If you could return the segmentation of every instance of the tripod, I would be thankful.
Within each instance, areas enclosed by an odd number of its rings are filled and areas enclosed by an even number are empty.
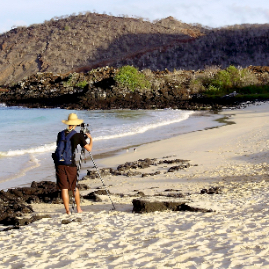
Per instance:
[[[116,209],[112,200],[110,196],[109,192],[106,187],[106,185],[105,185],[103,180],[100,174],[97,166],[93,159],[91,152],[89,152],[90,156],[95,168],[96,168],[97,173],[101,181],[102,182],[108,196],[111,202],[112,206],[112,210],[116,210]]]
[[[76,191],[78,187],[79,175],[81,167],[82,159],[82,154],[85,154],[85,150],[83,147],[81,150],[79,162],[77,168],[77,180],[76,185],[72,199],[73,200],[71,213],[73,213],[74,212],[75,202]],[[100,174],[97,166],[92,156],[91,152],[89,152],[90,156],[94,166],[96,169],[98,175],[103,185],[110,200],[112,205],[112,210],[116,210],[115,206],[110,196],[109,191],[108,191]]]
[[[77,168],[77,179],[75,189],[73,193],[72,200],[72,206],[71,215],[74,212],[75,202],[76,191],[78,187],[79,175],[81,167],[82,159],[82,155],[85,154],[85,150],[86,149],[82,148],[80,153],[80,157],[79,162]]]

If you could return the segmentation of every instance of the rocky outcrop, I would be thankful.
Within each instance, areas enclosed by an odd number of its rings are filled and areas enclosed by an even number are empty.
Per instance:
[[[139,159],[138,161],[132,162],[126,162],[125,164],[119,165],[116,169],[110,168],[104,168],[100,169],[97,171],[96,169],[92,169],[87,171],[87,175],[83,178],[84,180],[89,179],[94,179],[99,177],[99,173],[101,176],[116,175],[121,175],[129,177],[134,176],[141,175],[142,177],[153,176],[159,175],[160,173],[161,172],[157,171],[153,173],[143,173],[135,170],[143,169],[147,168],[151,166],[156,166],[162,164],[175,164],[175,163],[179,164],[179,165],[168,168],[168,172],[173,172],[181,169],[185,169],[190,167],[191,166],[188,160],[177,159],[171,160],[163,160],[157,161],[157,159],[153,159],[147,158],[145,159]]]
[[[15,227],[25,225],[42,218],[41,216],[36,216],[30,204],[39,203],[62,204],[62,200],[60,196],[60,191],[58,190],[55,182],[46,181],[37,182],[33,181],[30,187],[21,187],[10,189],[6,191],[2,190],[0,192],[0,224],[7,225],[12,225]],[[145,169],[151,166],[179,164],[181,170],[190,167],[189,161],[185,160],[177,159],[166,160],[166,159],[161,160],[146,158],[147,159],[142,159],[132,162],[127,162],[118,166],[117,169],[108,168],[104,168],[97,171],[97,169],[89,170],[87,176],[83,178],[84,180],[89,179],[93,179],[99,177],[99,173],[101,176],[112,175],[134,176],[138,175],[143,177],[150,176],[154,176],[160,174],[159,170],[153,173],[143,173],[137,170]],[[84,199],[88,199],[97,202],[102,202],[100,195],[106,195],[110,194],[109,190],[103,189],[99,189],[82,196]],[[178,193],[167,193],[165,194],[159,194],[159,196],[176,197],[182,197],[182,195]],[[78,188],[84,191],[89,189],[88,185],[80,182],[78,184]],[[138,192],[134,197],[146,197],[142,192]],[[25,217],[25,214],[33,215],[30,217]],[[126,195],[116,194],[122,197]],[[49,216],[43,215],[44,219]]]
[[[9,217],[5,218],[1,223],[2,224],[5,226],[13,226],[8,228],[2,230],[2,231],[6,231],[11,229],[18,228],[21,226],[24,226],[34,222],[40,220],[44,218],[51,218],[51,216],[49,215],[35,215],[31,217],[24,217],[18,214],[15,215],[10,217],[10,213],[9,212]]]
[[[175,211],[182,211],[201,212],[205,213],[208,212],[214,212],[210,209],[206,209],[193,207],[188,205],[186,201],[171,199],[165,199],[164,197],[160,197],[158,200],[155,196],[154,199],[150,198],[145,198],[135,199],[132,201],[133,205],[133,212],[136,213],[148,213],[158,211],[164,211],[168,210]]]
[[[87,73],[74,73],[65,75],[49,73],[38,73],[27,78],[10,87],[5,91],[0,92],[0,102],[10,105],[20,105],[30,107],[58,107],[72,109],[102,109],[125,108],[137,109],[142,108],[146,109],[153,108],[162,108],[171,107],[189,109],[195,109],[195,105],[186,100],[188,92],[187,90],[179,92],[175,85],[168,82],[160,88],[153,91],[150,89],[138,89],[134,92],[124,88],[117,87],[114,77],[118,70],[117,68],[109,67],[105,67],[94,70]],[[159,72],[156,76],[165,76],[167,71],[163,72]]]
[[[40,203],[61,204],[62,202],[60,197],[60,193],[56,186],[55,182],[45,181],[37,182],[33,181],[30,187],[26,187],[10,189],[6,191],[2,190],[0,192],[0,224],[7,226],[7,225],[11,225],[15,227],[26,225],[33,222],[41,219],[51,217],[48,215],[42,215],[44,216],[35,215],[33,208],[30,204],[36,203]],[[84,184],[78,184],[79,188],[85,190],[89,188]],[[29,217],[25,217],[25,215],[29,215],[33,215]]]
[[[55,183],[51,182],[41,181],[43,182],[33,182],[30,187],[17,188],[13,189],[9,189],[6,191],[0,190],[0,224],[6,225],[21,226],[26,225],[30,223],[40,219],[44,217],[48,217],[47,215],[43,216],[38,216],[24,217],[25,214],[35,214],[30,204],[33,203],[61,203],[59,192],[56,188]]]
[[[14,202],[25,203],[29,204],[34,203],[61,203],[61,200],[59,195],[59,191],[56,186],[55,182],[45,181],[37,182],[33,181],[30,187],[26,187],[11,189],[6,190],[8,191],[0,191],[0,202],[9,202],[7,203]]]
[[[208,189],[203,189],[201,190],[201,194],[217,194],[221,193],[221,189],[218,187],[211,187]]]
[[[214,211],[211,209],[207,209],[203,208],[195,207],[188,205],[191,202],[187,198],[191,193],[184,194],[176,190],[171,189],[167,189],[162,193],[157,193],[156,195],[152,196],[139,195],[140,198],[133,199],[132,204],[133,202],[133,213],[147,213],[157,211],[164,211],[168,210],[175,211],[183,211],[200,212],[205,213]],[[208,194],[212,195],[221,193],[221,187],[211,187],[208,189],[202,189],[199,194]]]
[[[194,77],[203,75],[205,71],[181,71],[177,74],[168,71],[148,72],[149,79],[152,86],[148,89],[142,89],[130,90],[117,84],[114,78],[119,69],[111,67],[103,67],[84,73],[56,74],[52,73],[38,73],[18,82],[18,83],[12,86],[0,89],[0,102],[10,106],[14,105],[18,106],[51,108],[56,107],[79,110],[106,109],[114,109],[123,108],[138,109],[173,108],[195,110],[203,110],[207,109],[218,110],[225,106],[238,106],[241,102],[249,100],[243,98],[239,99],[233,96],[226,96],[226,98],[206,98],[202,95],[197,93],[197,90],[194,85]],[[252,72],[260,79],[261,83],[265,83],[264,79],[267,77],[262,74],[268,70],[264,68],[261,75],[257,68]]]

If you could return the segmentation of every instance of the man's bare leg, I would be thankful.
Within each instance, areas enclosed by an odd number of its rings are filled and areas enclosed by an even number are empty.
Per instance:
[[[77,212],[79,213],[83,212],[80,206],[80,196],[78,188],[76,188],[75,196],[75,200],[77,207]]]
[[[68,189],[62,189],[61,192],[62,198],[66,212],[69,216],[71,214],[69,208],[69,196]]]

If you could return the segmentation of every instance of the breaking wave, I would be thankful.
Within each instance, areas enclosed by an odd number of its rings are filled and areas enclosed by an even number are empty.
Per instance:
[[[37,147],[26,149],[16,150],[12,150],[5,152],[0,152],[0,156],[5,157],[9,157],[20,156],[26,154],[42,153],[52,151],[54,151],[56,147],[56,143],[52,143],[52,144],[45,145]]]
[[[116,130],[103,130],[98,136],[93,138],[95,142],[96,141],[101,141],[119,138],[123,137],[132,136],[139,134],[142,134],[148,131],[164,126],[180,122],[185,120],[189,118],[189,117],[193,112],[189,111],[181,114],[180,117],[172,118],[174,119],[165,120],[164,121],[162,117],[159,122],[151,123],[145,123],[141,125],[141,122],[134,123],[130,125],[124,126],[124,125],[120,127]],[[0,157],[8,157],[21,156],[27,154],[35,154],[42,153],[51,152],[55,151],[56,145],[55,141],[52,143],[43,145],[31,148],[14,150],[10,150],[6,152],[0,152]],[[106,133],[113,133],[114,134],[108,135],[101,135]]]

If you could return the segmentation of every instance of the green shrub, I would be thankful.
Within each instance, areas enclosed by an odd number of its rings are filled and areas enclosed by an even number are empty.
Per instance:
[[[237,92],[241,92],[243,87],[245,87],[245,91],[248,93],[252,92],[249,87],[244,86],[249,86],[254,84],[257,82],[251,73],[246,69],[241,68],[237,68],[233,66],[230,66],[224,70],[220,70],[219,72],[215,74],[211,81],[207,81],[208,85],[207,86],[205,85],[207,89],[205,93],[207,94],[216,95],[222,95],[228,94],[236,90]],[[218,89],[218,91],[215,90]],[[216,89],[213,88],[215,87]]]
[[[114,78],[117,83],[120,87],[125,87],[131,90],[131,91],[135,91],[138,88],[142,89],[145,88],[149,88],[150,86],[150,82],[146,79],[144,74],[139,72],[137,68],[130,66],[122,66],[119,71],[115,76]]]
[[[215,79],[213,79],[212,83],[215,87],[223,89],[231,88],[233,84],[232,82],[231,75],[227,70],[222,70],[216,75]]]
[[[87,86],[88,82],[86,81],[80,81],[82,82],[78,82],[75,86],[80,88],[83,89]]]
[[[220,88],[213,85],[209,85],[208,89],[204,92],[205,94],[210,95],[221,95],[223,93],[220,89]]]
[[[256,84],[258,82],[255,76],[246,69],[241,68],[237,68],[233,66],[230,66],[224,70],[222,70],[217,73],[212,81],[212,84],[224,90],[235,89],[250,85]]]

